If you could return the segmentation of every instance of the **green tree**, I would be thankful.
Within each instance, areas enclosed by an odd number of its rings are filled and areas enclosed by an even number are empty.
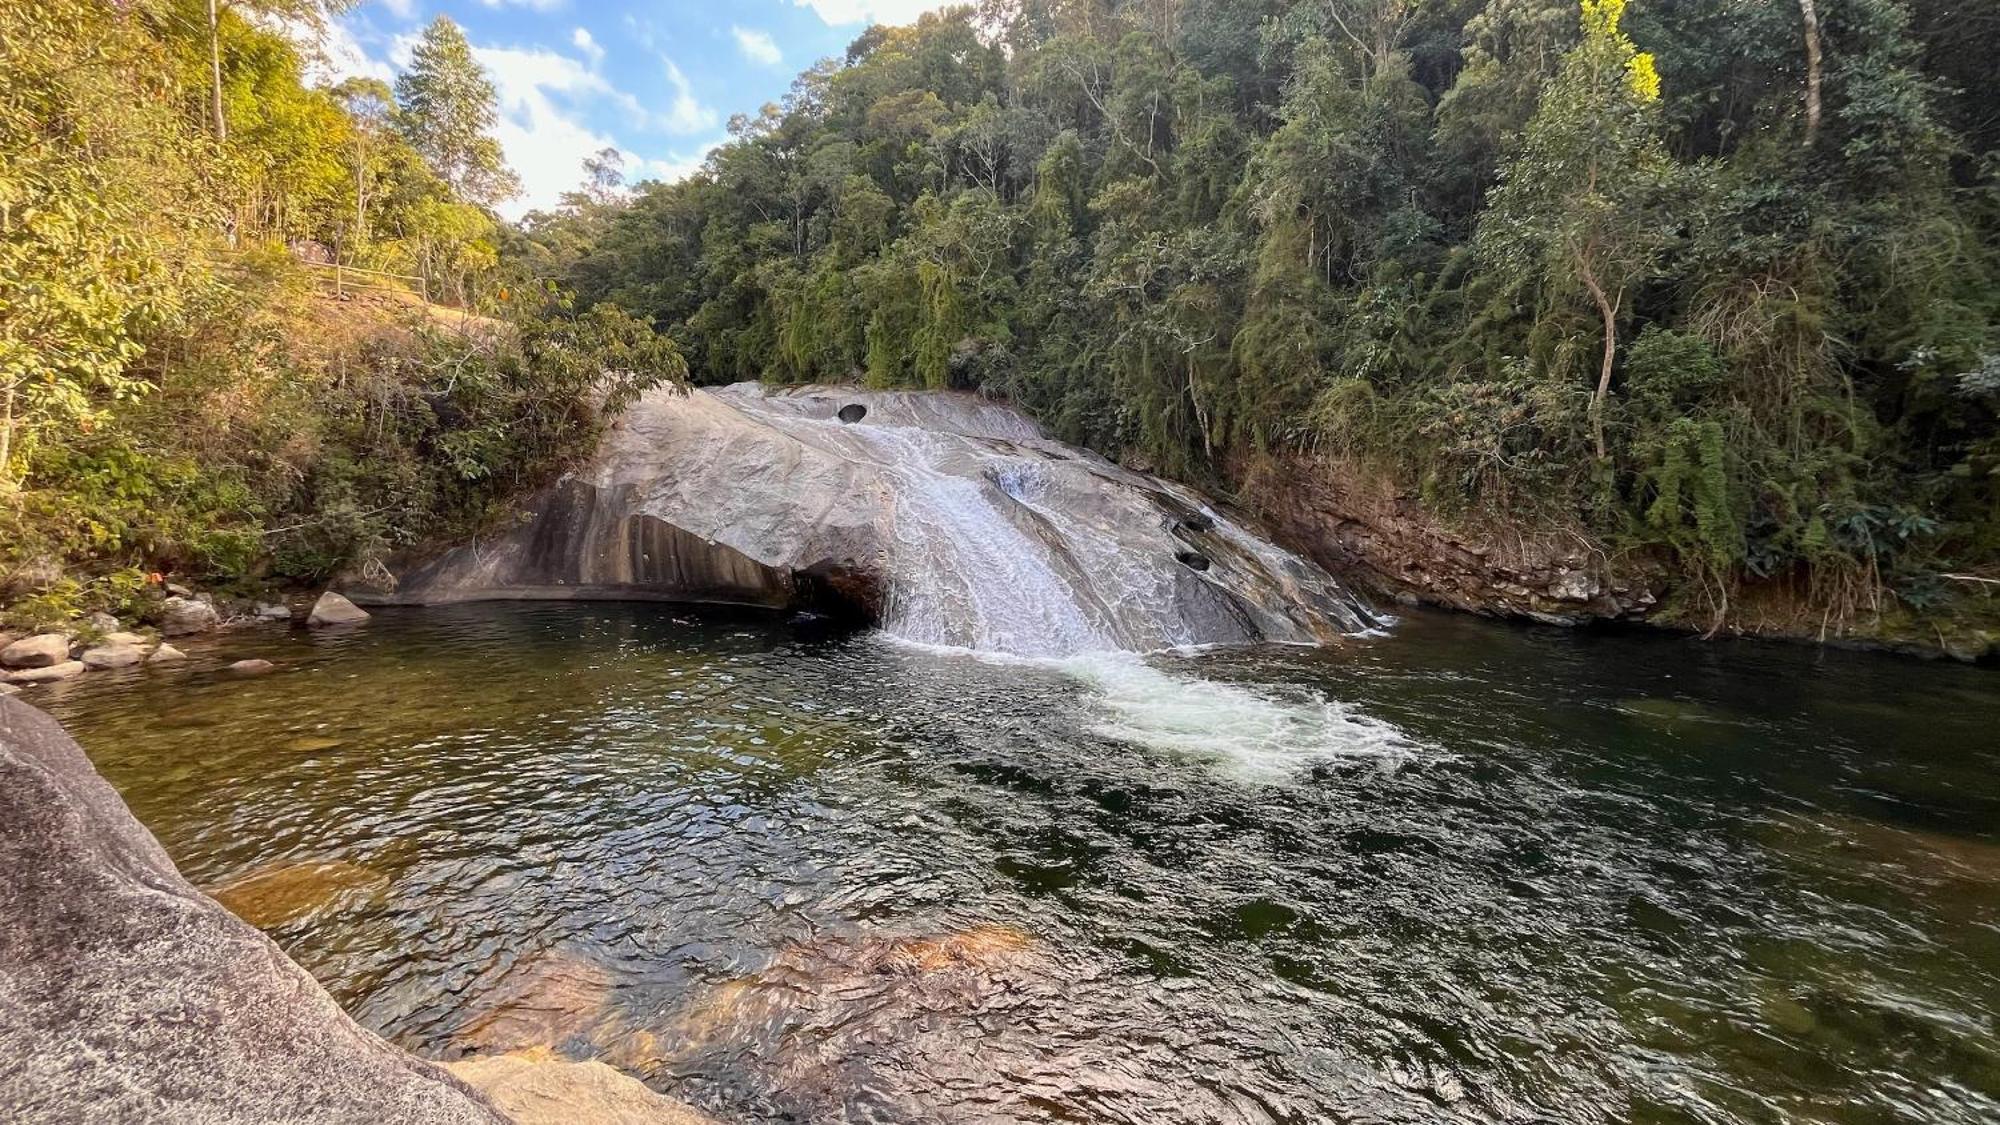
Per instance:
[[[1639,52],[1619,27],[1626,0],[1582,0],[1582,39],[1564,58],[1525,131],[1520,148],[1507,163],[1479,229],[1479,247],[1487,263],[1498,272],[1559,295],[1573,286],[1583,287],[1601,318],[1601,356],[1590,408],[1593,445],[1600,460],[1608,456],[1602,416],[1613,378],[1620,315],[1631,287],[1653,271],[1671,235],[1661,204],[1671,164],[1659,136],[1656,108],[1660,83],[1652,56]]]
[[[437,175],[463,199],[489,206],[518,193],[519,179],[506,164],[498,143],[488,132],[498,120],[497,93],[458,26],[442,14],[429,24],[413,50],[410,64],[394,85],[404,136]]]

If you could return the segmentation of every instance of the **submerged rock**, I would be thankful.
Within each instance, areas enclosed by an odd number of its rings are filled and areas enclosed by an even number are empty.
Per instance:
[[[270,864],[239,876],[207,892],[238,917],[264,930],[377,901],[390,884],[389,876],[365,866],[338,860]]]
[[[640,1082],[599,1061],[572,1062],[561,1059],[543,1047],[520,1052],[466,1059],[446,1064],[448,1071],[483,1092],[518,1125],[712,1125],[714,1120],[650,1090]]]
[[[315,627],[352,624],[367,620],[371,615],[344,596],[334,591],[323,592],[313,606],[308,617],[308,625]]]
[[[191,597],[173,596],[165,599],[161,607],[161,633],[169,637],[197,634],[214,630],[220,625],[220,618],[214,607],[206,602]]]
[[[0,650],[0,666],[11,668],[40,668],[59,664],[69,659],[71,643],[68,635],[60,633],[43,633],[16,640]]]
[[[193,888],[54,720],[14,698],[0,698],[0,1013],[0,1120],[218,1123],[349,1122],[500,1123],[506,1120],[487,1099],[436,1067],[406,1054],[354,1023],[312,978],[265,937]]]
[[[477,1052],[505,1052],[559,1046],[587,1032],[608,1015],[611,976],[600,964],[561,952],[547,952],[522,959],[491,992],[474,1003],[471,1016],[453,1038],[461,1048]]]
[[[276,666],[273,662],[259,658],[250,658],[236,661],[228,665],[225,670],[235,675],[246,676],[261,675],[275,670]]]
[[[80,661],[89,669],[111,669],[129,667],[142,663],[146,656],[146,652],[135,644],[110,644],[89,649],[81,654]]]
[[[1043,438],[1033,423],[1012,408],[967,394],[807,388],[782,392],[746,383],[715,391],[656,388],[623,415],[591,464],[534,498],[529,520],[508,535],[450,552],[373,589],[349,588],[362,601],[428,603],[487,598],[661,598],[803,609],[868,620],[909,641],[1038,656],[1254,641],[1319,642],[1372,625],[1372,615],[1319,567],[1273,546],[1184,488]],[[845,425],[837,416],[849,406],[866,422]]]
[[[161,643],[147,658],[148,665],[183,661],[187,659],[186,654],[171,644]]]

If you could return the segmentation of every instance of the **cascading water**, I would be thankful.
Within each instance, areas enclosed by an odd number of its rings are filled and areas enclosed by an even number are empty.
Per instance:
[[[1311,645],[1369,629],[1376,619],[1322,569],[1262,539],[1181,486],[1123,468],[1085,450],[1046,440],[1026,417],[1006,406],[964,394],[813,388],[784,390],[741,384],[690,393],[658,387],[618,418],[595,460],[539,497],[530,520],[506,535],[459,549],[402,575],[395,598],[419,603],[477,598],[659,598],[864,611],[894,641],[998,660],[1032,660],[1070,675],[1090,689],[1109,736],[1176,754],[1211,753],[1231,760],[1237,773],[1265,779],[1301,760],[1384,748],[1397,736],[1323,698],[1282,698],[1185,674],[1186,666],[1145,656],[1167,650],[1270,642]]]
[[[1068,675],[1086,687],[1099,714],[1096,733],[1172,755],[1213,759],[1229,774],[1254,783],[1283,782],[1305,761],[1356,755],[1394,762],[1404,753],[1401,732],[1313,692],[1289,698],[1162,668],[1143,653],[1232,640],[1318,641],[1371,626],[1374,619],[1322,572],[1217,513],[1193,495],[1079,452],[1046,443],[1016,415],[979,412],[942,416],[917,413],[922,397],[839,414],[830,400],[742,392],[741,408],[806,443],[879,466],[889,495],[882,631],[898,641],[996,659],[1026,660]]]
[[[912,643],[1020,657],[1051,658],[1261,640],[1306,644],[1372,626],[1371,616],[1323,572],[1213,511],[1191,493],[1040,438],[1030,423],[1005,408],[938,409],[962,396],[880,395],[856,424],[840,420],[833,396],[765,394],[760,387],[727,391],[736,407],[808,445],[877,468],[888,492],[882,630]]]

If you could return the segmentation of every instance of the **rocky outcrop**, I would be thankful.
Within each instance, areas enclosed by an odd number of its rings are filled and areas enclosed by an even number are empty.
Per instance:
[[[0,697],[0,1013],[0,1119],[39,1122],[357,1122],[473,1123],[506,1120],[488,1100],[438,1068],[400,1051],[350,1020],[316,982],[265,937],[185,882],[159,846],[53,720],[16,699]]]
[[[1033,655],[1271,640],[1310,643],[1368,626],[1370,614],[1318,566],[1278,549],[1189,490],[1043,438],[1033,423],[1009,407],[967,394],[812,388],[777,390],[742,384],[709,392],[656,388],[620,417],[592,463],[534,498],[521,527],[404,569],[396,582],[346,584],[356,601],[430,603],[482,598],[656,598],[821,610],[878,622],[890,633],[918,642]]]
[[[1260,513],[1283,540],[1379,599],[1566,625],[1596,620],[1645,617],[1659,597],[1647,574],[1613,572],[1593,543],[1579,534],[1549,528],[1531,536],[1512,523],[1482,530],[1476,521],[1446,522],[1393,482],[1389,475],[1336,459],[1295,457],[1239,471]]]
[[[355,624],[368,620],[370,614],[339,593],[330,590],[321,594],[312,607],[306,623],[312,627],[320,627]]]

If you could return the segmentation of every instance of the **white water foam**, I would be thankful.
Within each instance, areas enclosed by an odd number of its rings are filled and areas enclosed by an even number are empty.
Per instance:
[[[1089,733],[1174,757],[1203,761],[1230,778],[1253,784],[1293,783],[1312,764],[1337,760],[1368,760],[1390,770],[1409,760],[1415,748],[1396,725],[1363,715],[1317,691],[1300,688],[1293,694],[1181,674],[1159,667],[1157,662],[1175,655],[1103,651],[1065,657],[1031,657],[918,642],[879,632],[881,642],[941,659],[962,659],[1055,672],[1081,683],[1099,714]]]
[[[1173,674],[1134,654],[1104,652],[1052,662],[1089,687],[1102,714],[1092,733],[1169,754],[1209,761],[1242,781],[1276,784],[1294,779],[1307,765],[1335,759],[1369,759],[1391,767],[1409,756],[1408,742],[1394,725],[1363,716],[1315,691],[1302,691],[1296,698],[1284,698],[1271,690]]]

